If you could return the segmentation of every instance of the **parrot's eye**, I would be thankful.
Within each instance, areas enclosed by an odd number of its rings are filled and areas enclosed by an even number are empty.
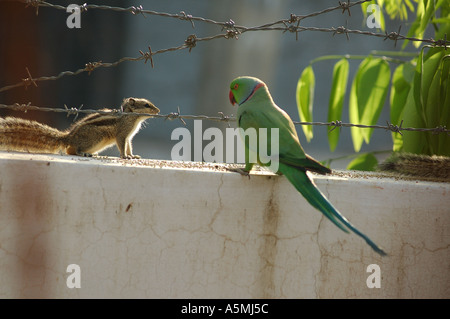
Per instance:
[[[236,83],[234,86],[234,88],[236,91],[239,87],[240,86]]]

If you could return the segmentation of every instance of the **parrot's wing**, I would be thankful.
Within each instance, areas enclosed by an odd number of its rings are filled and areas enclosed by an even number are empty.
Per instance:
[[[257,118],[253,113],[255,112],[244,110],[239,116],[237,120],[238,122],[238,127],[239,127],[245,130],[249,128],[255,128],[257,131],[259,127],[260,129],[260,123],[257,119]]]
[[[283,111],[277,107],[275,108],[266,108],[269,110],[260,112],[250,111],[244,111],[239,118],[239,126],[244,128],[253,127],[257,130],[260,128],[279,128],[279,162],[296,167],[303,170],[308,170],[322,174],[330,173],[332,171],[305,153],[300,143],[293,123],[289,116]],[[270,141],[270,145],[272,145],[272,141]]]
[[[237,120],[238,122],[238,127],[242,128],[245,131],[250,128],[254,128],[256,130],[256,134],[258,134],[258,129],[260,128],[259,123],[256,118],[257,117],[253,116],[251,111],[243,111],[239,116]],[[254,148],[250,147],[248,139],[245,139],[244,142],[246,149],[251,150],[257,152],[257,148]]]
[[[299,142],[295,128],[292,122],[285,112],[278,108],[270,107],[258,107],[255,111],[255,108],[249,108],[241,113],[238,119],[238,125],[245,130],[251,127],[256,129],[258,134],[260,128],[266,128],[269,130],[275,128],[279,128],[279,153],[294,158],[306,158],[305,154]],[[267,137],[270,144],[271,132],[269,132]]]
[[[280,154],[280,163],[283,163],[303,170],[307,170],[315,172],[320,174],[324,174],[331,173],[331,169],[323,165],[319,162],[307,154],[305,154],[306,158],[293,158],[287,157],[282,154]]]

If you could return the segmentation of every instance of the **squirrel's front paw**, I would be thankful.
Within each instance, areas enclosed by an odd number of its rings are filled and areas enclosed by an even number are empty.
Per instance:
[[[91,157],[94,156],[90,153],[82,152],[78,152],[77,154],[78,156],[87,157]]]
[[[130,154],[132,155],[121,156],[121,158],[126,159],[138,159],[142,158],[138,155],[134,155]]]

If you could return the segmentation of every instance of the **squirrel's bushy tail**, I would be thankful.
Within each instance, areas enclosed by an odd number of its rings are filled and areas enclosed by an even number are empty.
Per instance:
[[[0,118],[0,150],[35,152],[58,153],[65,150],[65,146],[64,139],[67,133],[58,130],[35,121],[31,121],[18,118],[6,117],[8,118]]]

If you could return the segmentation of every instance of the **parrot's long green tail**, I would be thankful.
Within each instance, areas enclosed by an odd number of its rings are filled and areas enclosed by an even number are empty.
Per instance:
[[[386,255],[383,249],[378,246],[369,238],[357,229],[343,216],[338,212],[318,188],[313,183],[304,171],[297,168],[280,163],[279,169],[312,206],[320,211],[338,227],[345,232],[349,233],[348,229],[349,229],[359,236],[363,238],[375,251],[381,255]]]

